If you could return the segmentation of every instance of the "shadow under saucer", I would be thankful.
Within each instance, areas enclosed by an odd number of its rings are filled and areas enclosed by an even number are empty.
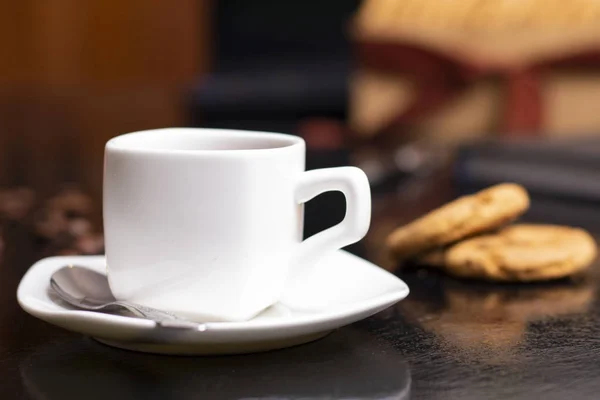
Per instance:
[[[379,341],[359,328],[351,326],[337,331],[323,339],[306,345],[268,352],[246,355],[202,357],[162,356],[118,350],[104,346],[88,338],[74,339],[40,348],[21,363],[20,370],[23,383],[30,395],[37,399],[133,399],[138,398],[155,399],[286,399],[341,398],[364,399],[408,399],[411,379],[408,365],[403,356],[389,344]]]

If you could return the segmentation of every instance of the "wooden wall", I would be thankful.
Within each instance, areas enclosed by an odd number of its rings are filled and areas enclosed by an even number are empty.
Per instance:
[[[189,85],[209,69],[210,61],[210,2],[203,0],[149,1],[145,0],[0,0],[0,186],[26,184],[44,192],[50,192],[62,181],[77,181],[96,196],[101,194],[103,147],[106,140],[115,135],[134,130],[186,124],[183,96]]]

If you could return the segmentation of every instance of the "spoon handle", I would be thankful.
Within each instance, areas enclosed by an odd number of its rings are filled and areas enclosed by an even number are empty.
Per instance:
[[[159,326],[171,328],[192,329],[200,331],[206,330],[206,325],[181,319],[175,315],[168,312],[144,306],[123,301],[117,301],[111,304],[122,308],[140,317],[152,320]]]

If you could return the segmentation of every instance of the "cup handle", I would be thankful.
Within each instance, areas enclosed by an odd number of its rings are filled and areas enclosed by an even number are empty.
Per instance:
[[[293,264],[291,274],[296,277],[306,275],[318,260],[327,253],[356,242],[363,238],[369,228],[371,216],[371,196],[369,183],[366,175],[361,169],[354,167],[336,167],[306,171],[301,176],[296,189],[296,199],[299,204],[307,202],[321,193],[329,191],[339,191],[343,193],[346,199],[346,213],[344,219],[339,223],[304,240],[300,245]]]

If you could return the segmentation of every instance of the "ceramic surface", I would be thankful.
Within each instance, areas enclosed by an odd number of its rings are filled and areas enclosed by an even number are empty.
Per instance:
[[[410,291],[403,281],[372,263],[340,250],[323,258],[305,281],[305,286],[286,294],[283,299],[251,320],[243,322],[207,322],[205,331],[172,330],[157,328],[154,322],[137,318],[77,310],[59,300],[49,287],[49,280],[52,273],[66,264],[82,265],[100,272],[105,272],[106,259],[102,256],[70,256],[46,258],[33,265],[20,282],[17,295],[19,303],[26,312],[45,321],[69,330],[93,337],[112,346],[147,352],[179,354],[221,354],[244,353],[281,348],[308,342],[324,336],[333,330],[370,316],[394,304],[407,296]],[[290,305],[304,303],[305,307],[299,310]]]
[[[230,130],[183,128],[170,128],[130,133],[113,138],[106,144],[104,179],[104,223],[109,283],[116,298],[172,312],[196,321],[242,321],[250,319],[280,299],[285,287],[302,281],[318,259],[327,253],[360,240],[367,232],[370,222],[370,188],[365,174],[354,166],[305,171],[305,143],[301,138],[291,135]],[[345,194],[347,206],[345,219],[339,224],[303,241],[303,204],[324,191],[339,190]]]

